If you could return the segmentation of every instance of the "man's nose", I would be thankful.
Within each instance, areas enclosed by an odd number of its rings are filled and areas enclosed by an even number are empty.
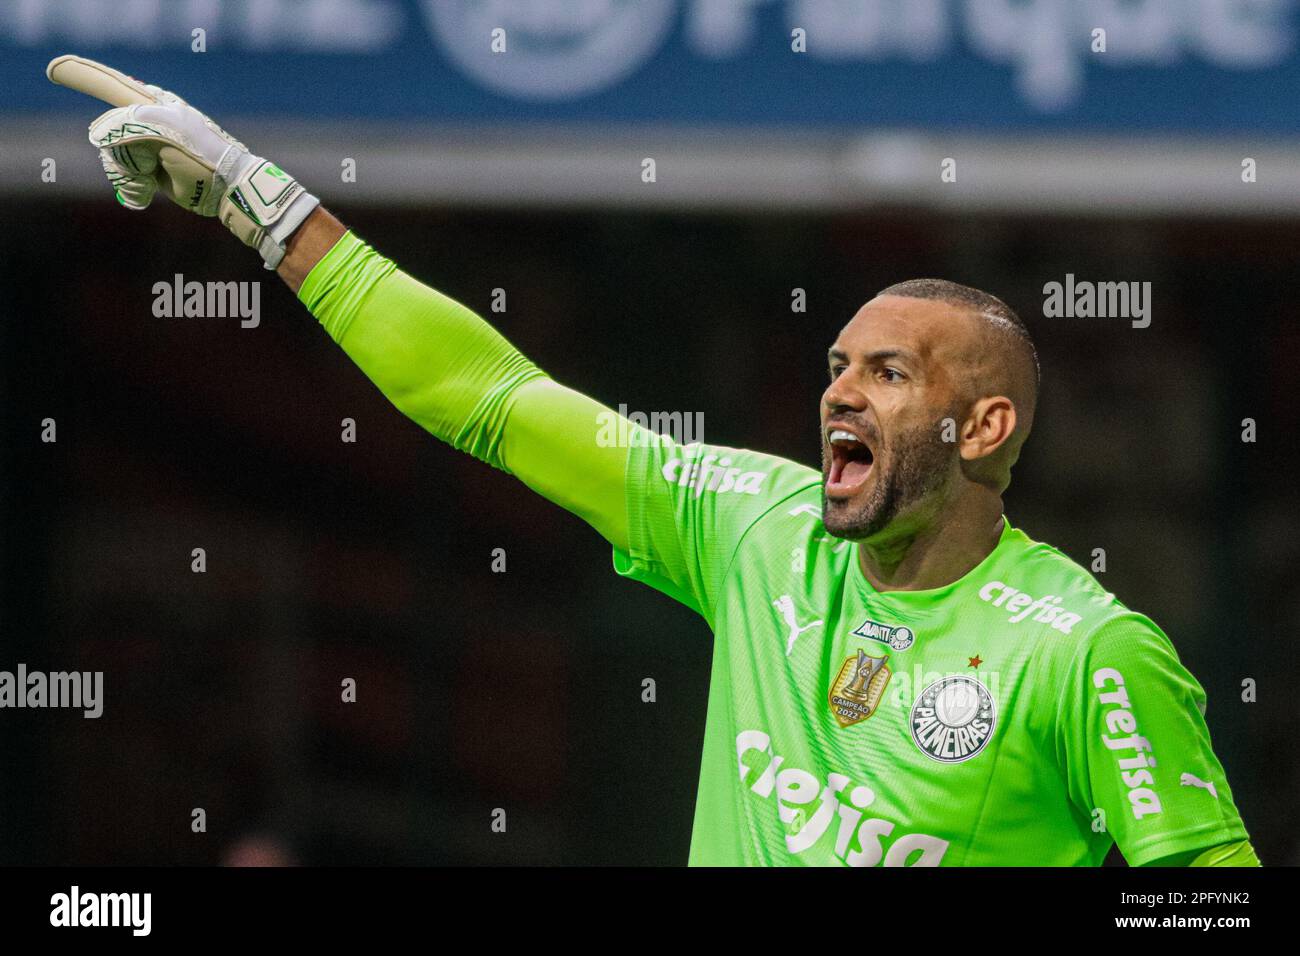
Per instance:
[[[865,407],[865,395],[850,382],[846,382],[847,376],[842,374],[828,386],[823,396],[823,402],[831,414],[840,411],[862,411]]]

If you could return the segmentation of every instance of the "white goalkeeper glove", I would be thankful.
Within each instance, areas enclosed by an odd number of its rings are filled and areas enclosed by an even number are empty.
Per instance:
[[[71,54],[52,59],[45,72],[51,81],[88,94],[115,106],[90,123],[89,141],[99,149],[102,165],[122,205],[134,210],[146,209],[159,189],[179,206],[204,217],[216,216],[245,244],[257,248],[269,269],[275,269],[283,258],[287,239],[320,202],[281,168],[253,154],[206,116],[169,91],[136,80],[97,62]]]

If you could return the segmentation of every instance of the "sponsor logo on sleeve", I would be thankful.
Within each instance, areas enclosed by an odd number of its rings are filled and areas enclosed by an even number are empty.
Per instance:
[[[662,465],[661,474],[665,480],[682,488],[693,489],[696,497],[702,496],[705,491],[756,495],[760,494],[769,472],[731,467],[733,461],[730,457],[707,454],[697,461],[692,460],[695,449],[684,445],[680,450],[684,457],[672,457]]]
[[[1122,674],[1114,668],[1100,668],[1092,674],[1093,687],[1103,692],[1098,697],[1100,704],[1115,708],[1103,713],[1102,718],[1109,734],[1101,733],[1101,739],[1108,750],[1117,751],[1117,762],[1121,778],[1129,790],[1128,797],[1134,819],[1160,813],[1162,808],[1158,794],[1152,788],[1155,779],[1149,768],[1157,765],[1150,741],[1140,735]],[[1131,752],[1131,756],[1120,758],[1122,752]]]

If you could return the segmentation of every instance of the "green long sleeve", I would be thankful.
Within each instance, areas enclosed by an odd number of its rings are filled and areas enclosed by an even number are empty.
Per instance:
[[[349,231],[312,269],[297,295],[332,337],[396,407],[435,436],[520,480],[552,501],[583,518],[617,547],[627,547],[626,449],[597,439],[616,414],[589,397],[556,383],[473,311],[411,277]]]
[[[1212,847],[1202,850],[1194,850],[1152,861],[1145,865],[1163,867],[1257,867],[1261,865],[1249,840],[1241,840]]]
[[[1261,865],[1249,841],[1240,841],[1209,849],[1197,856],[1189,865],[1194,866],[1257,867]]]

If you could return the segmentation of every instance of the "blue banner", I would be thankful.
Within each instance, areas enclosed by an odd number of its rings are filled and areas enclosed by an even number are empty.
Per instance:
[[[13,112],[86,112],[85,102],[44,80],[44,64],[57,53],[78,52],[175,91],[218,116],[265,115],[441,122],[643,123],[861,128],[918,127],[960,130],[1226,133],[1258,131],[1277,134],[1300,133],[1300,80],[1295,0],[0,0],[0,73],[7,89],[1,109]]]

